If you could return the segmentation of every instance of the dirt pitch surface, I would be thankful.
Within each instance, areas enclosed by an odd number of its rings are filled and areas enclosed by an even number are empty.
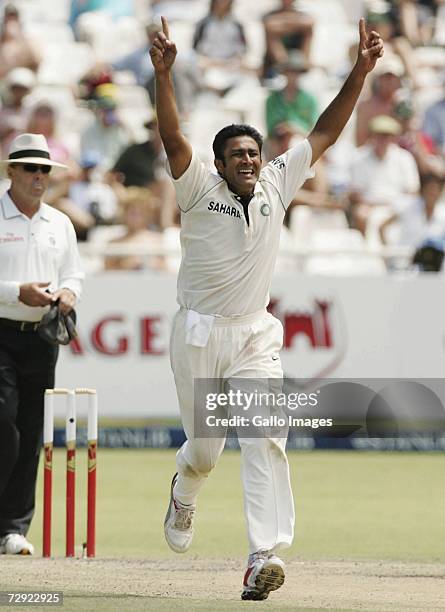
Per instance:
[[[201,559],[191,556],[175,560],[134,559],[120,560],[114,559],[74,560],[13,557],[3,556],[0,560],[0,590],[59,590],[65,592],[63,610],[198,610],[214,611],[237,610],[253,607],[270,610],[351,610],[393,612],[445,611],[445,564],[425,564],[390,562],[337,560],[333,561],[288,561],[285,584],[279,591],[272,593],[266,602],[240,602],[239,596],[244,562],[239,559]]]

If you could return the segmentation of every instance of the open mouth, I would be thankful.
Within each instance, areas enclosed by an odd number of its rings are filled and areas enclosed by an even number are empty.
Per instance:
[[[248,176],[247,177],[255,175],[252,169],[242,169],[244,170],[239,170],[238,173],[244,176]]]

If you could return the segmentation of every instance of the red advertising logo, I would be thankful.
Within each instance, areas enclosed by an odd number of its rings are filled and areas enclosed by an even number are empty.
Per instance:
[[[325,300],[314,298],[309,309],[282,309],[279,300],[271,300],[268,310],[282,322],[284,331],[282,358],[283,368],[289,377],[307,380],[326,376],[337,368],[344,356],[346,349],[346,330],[339,304],[334,300]]]

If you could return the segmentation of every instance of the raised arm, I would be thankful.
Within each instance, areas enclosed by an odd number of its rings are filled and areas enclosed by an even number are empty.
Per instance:
[[[335,143],[350,117],[363,87],[366,76],[374,68],[378,58],[383,55],[383,42],[379,34],[373,30],[367,35],[364,19],[360,19],[359,26],[360,39],[357,60],[352,70],[342,88],[338,94],[321,115],[308,138],[312,148],[312,164],[321,156],[328,147]]]
[[[158,32],[150,50],[150,56],[155,72],[156,94],[156,111],[160,135],[166,152],[173,178],[177,179],[183,174],[190,164],[192,153],[191,146],[181,131],[171,72],[177,53],[176,44],[170,40],[167,20],[162,16],[162,31]]]

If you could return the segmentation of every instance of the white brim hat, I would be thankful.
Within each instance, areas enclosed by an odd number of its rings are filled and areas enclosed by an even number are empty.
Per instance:
[[[8,165],[18,163],[29,163],[33,164],[46,165],[61,169],[69,169],[66,165],[51,160],[49,148],[45,137],[41,134],[32,134],[26,133],[18,136],[11,142],[8,158],[0,161],[0,165],[4,168]]]

